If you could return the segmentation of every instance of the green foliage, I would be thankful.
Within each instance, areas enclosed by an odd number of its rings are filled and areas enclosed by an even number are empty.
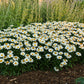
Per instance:
[[[75,63],[84,64],[84,61],[83,56],[82,56],[78,57],[75,53],[76,52],[68,53],[73,57],[70,59],[68,59],[68,63],[67,66],[61,67],[59,65],[61,61],[62,63],[62,59],[60,60],[55,57],[57,56],[55,56],[51,53],[49,52],[52,56],[52,58],[48,59],[45,58],[45,54],[46,54],[48,53],[48,50],[44,50],[44,52],[39,52],[39,54],[43,57],[41,58],[43,59],[39,60],[35,58],[37,57],[31,56],[34,60],[34,62],[32,63],[29,62],[25,64],[21,64],[21,60],[24,59],[24,56],[21,56],[20,53],[21,53],[20,49],[16,49],[12,47],[10,50],[12,50],[14,52],[14,56],[17,56],[21,59],[17,60],[19,61],[19,65],[17,66],[13,66],[13,65],[11,62],[10,65],[7,65],[3,63],[0,63],[0,74],[3,75],[8,75],[10,76],[15,75],[19,75],[23,73],[24,72],[35,70],[41,70],[43,71],[48,70],[53,71],[53,67],[55,66],[61,70],[63,70],[63,68],[67,69],[70,68],[68,67],[73,68],[73,65],[77,64]],[[76,45],[75,44],[76,50],[77,51],[78,51],[83,55],[83,52],[84,50],[78,47],[80,46]],[[0,50],[0,53],[4,53],[7,57],[7,52],[8,50],[4,48]],[[1,46],[2,45],[4,45],[4,43],[9,43],[10,45],[11,41],[7,40],[8,41],[0,42],[1,45],[0,44],[0,48]],[[12,36],[8,35],[10,36],[6,36],[6,38],[16,39],[16,38],[13,34]],[[36,42],[38,42],[38,46],[43,46],[46,44],[43,44],[38,41]],[[33,51],[31,50],[27,51],[24,52],[27,54],[29,54]],[[23,45],[24,49],[26,47],[24,43],[24,39],[23,41],[21,41]],[[30,32],[26,32],[31,35],[29,36],[32,37],[33,37],[32,34],[34,33]],[[60,51],[65,52],[66,52],[68,51],[64,48]],[[5,59],[5,61],[10,61],[11,58],[7,58],[9,59]],[[67,58],[63,55],[65,54],[62,55],[64,60],[65,59]],[[31,24],[31,27],[26,26],[31,30],[32,26]],[[11,30],[13,29],[11,27],[10,30],[7,30],[6,33]],[[31,45],[33,42],[28,40]],[[49,29],[49,25],[46,24],[46,25]],[[17,31],[17,30],[13,32],[18,33],[18,32]],[[37,24],[33,27],[36,27],[36,25],[38,26]],[[47,41],[47,42],[51,40],[50,39],[48,40]],[[71,34],[72,37],[74,34]],[[19,33],[19,34],[23,34],[21,33]],[[16,45],[18,44],[16,43],[15,43]],[[20,28],[22,27],[21,25]],[[26,31],[25,28],[24,30]],[[1,32],[0,35],[2,34]],[[57,43],[60,44],[62,43]],[[58,30],[60,30],[59,28]],[[26,35],[25,33],[24,35]],[[82,40],[81,42],[83,42]],[[34,52],[36,52],[35,50]],[[52,46],[51,47],[52,49]]]
[[[74,22],[72,21],[81,22],[83,23],[84,21],[84,1],[80,1],[68,0],[64,1],[66,0],[53,0],[50,2],[47,1],[46,3],[46,0],[43,0],[42,4],[40,6],[39,4],[39,0],[32,0],[34,1],[30,0],[8,0],[8,3],[2,1],[0,4],[0,29],[6,28],[10,25],[12,24],[16,26],[20,26],[18,25],[23,24],[25,25],[28,24],[32,22],[39,22],[54,21],[60,21],[58,20],[63,21],[63,20],[65,21],[69,21]]]
[[[84,77],[81,77],[79,78],[76,79],[76,84],[84,84]]]

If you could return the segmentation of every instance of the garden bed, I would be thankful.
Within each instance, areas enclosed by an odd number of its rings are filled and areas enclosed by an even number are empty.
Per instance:
[[[75,84],[75,82],[76,78],[83,77],[84,77],[84,64],[82,65],[76,64],[78,65],[73,66],[73,68],[68,68],[70,69],[66,70],[65,69],[57,73],[56,73],[49,71],[39,71],[41,70],[36,71],[26,72],[22,74],[19,76],[10,76],[12,77],[8,76],[1,76],[0,74],[0,83],[3,84]]]
[[[73,72],[74,71],[73,69],[80,68],[83,66],[78,65],[78,66],[76,64],[78,63],[79,64],[83,65],[84,63],[84,28],[83,23],[74,22],[70,22],[62,21],[64,22],[59,21],[59,22],[54,21],[52,22],[47,22],[42,24],[40,23],[31,23],[30,25],[22,26],[15,28],[13,28],[13,25],[6,29],[0,30],[0,75],[10,76],[9,78],[12,76],[16,76],[20,78],[20,76],[24,78],[25,74],[25,72],[29,77],[32,76],[27,74],[33,74],[33,75],[36,79],[38,77],[35,77],[34,73],[39,75],[36,76],[44,77],[42,75],[45,73],[51,76],[45,77],[45,81],[48,77],[52,79],[53,75],[55,77],[59,76],[57,80],[59,80],[58,83],[60,83],[61,76],[63,77],[62,80],[63,78],[62,83],[64,79],[64,81],[69,82],[68,79],[71,80],[73,79],[73,74],[76,75],[77,75],[77,71]],[[72,78],[70,77],[65,77],[72,73]],[[76,67],[73,67],[75,64],[77,66]],[[68,68],[72,68],[72,69],[72,71],[70,71],[71,69]],[[22,83],[23,80],[20,79]],[[43,81],[40,78],[41,82]],[[50,79],[46,80],[49,81],[50,81]],[[64,77],[62,76],[64,73]],[[38,83],[36,80],[38,79],[34,80]],[[54,77],[53,80],[51,81],[54,81]],[[27,80],[26,78],[25,81]],[[78,70],[80,71],[82,70]],[[28,72],[29,70],[30,72]],[[39,74],[37,73],[41,73]],[[14,80],[16,80],[15,78]],[[45,72],[46,71],[48,72]],[[65,74],[66,73],[68,74]],[[18,80],[19,82],[19,79]]]

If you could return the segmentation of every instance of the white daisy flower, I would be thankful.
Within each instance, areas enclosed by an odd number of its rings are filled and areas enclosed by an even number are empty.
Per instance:
[[[41,59],[41,56],[39,55],[36,56],[37,59]]]
[[[4,57],[6,55],[4,53],[0,53],[0,57]]]
[[[20,58],[18,56],[14,56],[13,59],[14,60],[18,60]]]
[[[15,42],[15,39],[10,39],[11,42]]]
[[[79,46],[79,48],[84,49],[84,46]]]
[[[43,44],[45,44],[45,40],[40,40],[39,42]]]
[[[63,46],[61,45],[58,46],[59,49],[63,49]]]
[[[62,59],[62,56],[57,56],[57,59]]]
[[[54,50],[53,55],[57,56],[58,54],[59,53],[55,51]]]
[[[19,49],[20,49],[20,45],[17,45],[12,48]]]
[[[63,65],[67,65],[67,61],[66,63],[64,60]]]
[[[23,56],[25,55],[25,52],[23,52],[19,53]]]
[[[33,60],[32,58],[29,58],[29,61],[30,63],[34,61]]]
[[[23,48],[20,48],[20,51],[25,51],[25,48],[21,47]]]
[[[4,47],[0,46],[0,50],[4,49],[2,48]]]
[[[4,56],[3,59],[7,59],[7,56]]]
[[[45,45],[50,46],[52,45],[52,42],[46,42],[48,43]]]
[[[37,34],[33,34],[33,37],[38,37],[38,35]]]
[[[28,33],[25,35],[30,36],[30,34]]]
[[[4,61],[5,60],[0,58],[0,63],[3,63]]]
[[[33,42],[32,46],[33,45],[35,47],[39,46],[38,45],[38,43],[37,42]]]
[[[58,47],[53,48],[58,51],[61,49]]]
[[[11,54],[14,52],[11,50],[10,50],[6,53]]]
[[[21,47],[23,47],[23,44],[19,43],[21,44],[17,44]]]
[[[69,58],[73,57],[72,56],[68,54],[66,57]]]
[[[31,50],[34,51],[37,49],[35,47],[31,47]]]
[[[63,59],[63,62],[68,62],[68,60],[67,59]]]
[[[32,49],[29,47],[26,48],[27,51]]]
[[[39,55],[39,53],[37,52],[35,52],[35,56]]]
[[[22,32],[25,34],[27,34],[27,31]]]
[[[22,59],[21,62],[22,64],[26,64],[26,63],[25,59]]]
[[[33,52],[30,53],[31,56],[35,56],[35,53]]]
[[[61,62],[59,66],[62,67],[64,66],[63,62]]]
[[[38,52],[40,52],[40,49],[38,48],[35,50]]]
[[[8,65],[10,64],[10,61],[5,61],[5,64]]]
[[[10,63],[13,63],[13,61],[14,60],[10,59]]]
[[[46,54],[45,57],[47,58],[51,58],[51,54]]]
[[[14,66],[18,66],[19,65],[18,61],[14,61],[13,64]]]
[[[16,45],[14,43],[10,43],[11,47],[12,46]]]
[[[9,54],[8,53],[7,58],[12,58],[13,56],[13,54]]]
[[[65,53],[64,51],[64,55],[67,56],[70,54],[66,52]]]
[[[66,50],[70,53],[73,52],[72,49],[70,49]]]
[[[7,49],[11,49],[11,45],[8,45],[4,47]]]
[[[41,46],[38,46],[39,49],[43,49],[43,46],[39,45]]]
[[[53,52],[53,49],[51,48],[48,49],[49,52]]]
[[[5,46],[6,44],[6,46],[10,44],[8,43],[4,43]],[[5,38],[9,41],[8,39],[11,39],[9,38]],[[4,40],[3,38],[2,40]]]
[[[50,48],[48,46],[44,46],[44,49],[47,50]]]
[[[81,56],[81,53],[80,52],[76,52],[77,57],[78,56]]]
[[[59,55],[63,55],[63,51],[62,53],[60,50]]]
[[[40,52],[44,52],[44,49],[42,48],[39,49]]]
[[[30,55],[28,54],[25,55],[26,58],[30,58]]]
[[[55,66],[54,69],[55,71],[59,71],[59,68],[58,70]]]
[[[50,41],[53,42],[55,41],[54,38],[51,38]]]
[[[18,43],[19,42],[15,40],[14,43]]]
[[[25,58],[25,60],[24,58],[25,62],[29,62],[29,58]]]
[[[23,43],[26,45],[24,46],[31,47],[31,44],[27,42]]]

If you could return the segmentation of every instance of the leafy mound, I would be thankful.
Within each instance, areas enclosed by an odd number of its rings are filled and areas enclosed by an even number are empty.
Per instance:
[[[13,29],[11,25],[8,29],[4,29],[0,31],[0,74],[6,75],[10,75],[10,76],[14,75],[18,75],[22,73],[23,72],[34,70],[39,70],[37,69],[44,70],[51,70],[57,71],[62,70],[62,68],[72,67],[72,63],[73,64],[77,63],[75,62],[84,63],[83,57],[84,43],[84,28],[82,27],[80,27],[80,23],[74,22],[63,22],[59,21],[59,22],[54,21],[52,22],[47,22],[42,24],[40,23],[33,23],[30,25],[24,26],[26,27],[21,26]]]

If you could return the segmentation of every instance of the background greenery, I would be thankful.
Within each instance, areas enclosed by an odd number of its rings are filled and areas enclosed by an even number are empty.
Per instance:
[[[35,22],[40,22],[42,23],[48,21],[67,21],[76,22],[74,21],[84,23],[84,0],[80,1],[74,0],[52,0],[52,2],[47,2],[43,1],[40,6],[38,0],[8,0],[8,2],[6,2],[3,0],[4,1],[0,2],[0,30],[3,29],[5,29],[11,25],[15,25],[13,26],[16,27],[20,26],[20,24],[24,24],[24,25]],[[15,75],[19,75],[23,72],[34,70],[40,69],[41,70],[47,70],[47,69],[52,71],[54,66],[56,65],[56,61],[55,61],[54,57],[50,60],[54,60],[52,61],[47,61],[45,58],[40,61],[39,60],[35,60],[35,62],[31,64],[32,63],[29,63],[25,65],[21,65],[21,63],[18,67],[12,66],[13,65],[8,66],[3,63],[4,64],[0,64],[0,74],[7,75],[11,75],[9,76]],[[77,63],[84,64],[84,60],[83,57],[77,58],[73,54],[74,58],[69,60],[69,64],[65,67],[63,68],[71,67]],[[81,50],[77,50],[80,51],[83,55],[83,50],[79,49]],[[61,68],[60,68],[61,70],[63,69]],[[58,60],[57,63],[59,62]],[[16,52],[18,52],[17,50]],[[52,64],[52,68],[51,66]]]
[[[75,22],[73,21],[84,23],[84,0],[52,0],[51,2],[49,1],[45,2],[47,1],[43,0],[44,1],[40,4],[42,5],[39,5],[39,0],[8,0],[4,1],[4,0],[0,2],[0,29],[6,28],[11,25],[13,24],[16,27],[20,25],[20,24],[24,24],[24,25],[28,24],[32,22],[39,22],[54,21],[54,20],[57,21],[68,21]]]

